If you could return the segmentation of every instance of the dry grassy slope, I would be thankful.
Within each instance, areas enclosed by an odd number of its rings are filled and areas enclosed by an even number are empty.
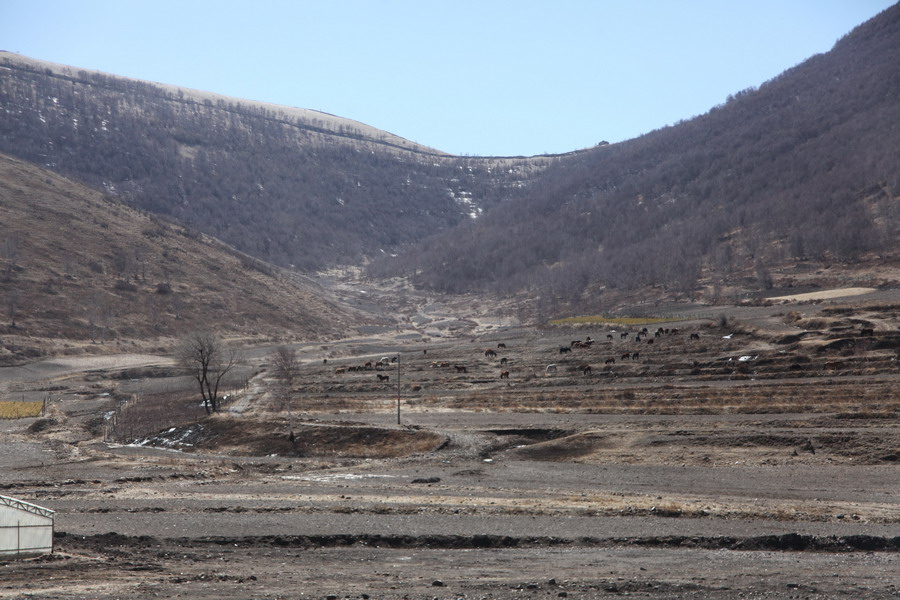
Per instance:
[[[159,344],[192,329],[215,329],[225,335],[261,339],[307,339],[335,335],[361,319],[331,300],[324,290],[236,252],[218,242],[104,198],[102,194],[34,166],[0,154],[0,364],[39,355],[43,351],[100,346],[91,342],[92,335],[106,347],[112,343]]]

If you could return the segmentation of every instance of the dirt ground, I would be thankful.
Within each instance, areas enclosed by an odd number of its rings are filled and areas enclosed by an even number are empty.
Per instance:
[[[0,562],[0,598],[410,598],[900,598],[900,379],[897,305],[859,297],[848,303],[722,310],[722,318],[653,323],[639,342],[640,325],[541,330],[452,318],[433,304],[399,328],[360,332],[360,336],[327,344],[297,344],[301,376],[287,395],[270,372],[271,347],[248,351],[240,381],[233,384],[225,411],[210,418],[180,418],[173,406],[189,402],[190,388],[165,357],[114,357],[79,371],[76,363],[0,372],[0,381],[13,396],[50,396],[48,415],[0,422],[0,492],[56,510],[56,550],[52,555]]]

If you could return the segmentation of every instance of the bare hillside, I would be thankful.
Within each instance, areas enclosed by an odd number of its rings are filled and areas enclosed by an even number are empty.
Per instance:
[[[331,336],[365,320],[329,300],[326,292],[309,282],[243,254],[197,232],[157,219],[52,173],[5,156],[0,156],[0,298],[2,305],[0,361],[8,363],[41,355],[46,349],[74,352],[85,346],[98,350],[110,344],[162,341],[194,329],[214,329],[229,335],[260,339]]]

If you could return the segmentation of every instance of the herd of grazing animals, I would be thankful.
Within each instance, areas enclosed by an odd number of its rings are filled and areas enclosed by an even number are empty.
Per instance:
[[[598,344],[589,336],[583,340],[577,339],[564,346],[558,346],[558,355],[564,364],[558,366],[555,361],[545,365],[525,365],[524,356],[519,355],[514,345],[509,350],[505,341],[497,343],[496,348],[478,349],[484,360],[471,360],[467,365],[455,361],[460,358],[457,352],[453,360],[431,360],[430,369],[450,369],[458,376],[468,376],[471,368],[476,370],[472,374],[480,374],[484,369],[495,370],[493,377],[502,380],[515,379],[516,373],[525,378],[541,373],[545,376],[555,375],[562,365],[568,373],[580,372],[583,376],[590,377],[594,375],[594,369],[588,361],[593,360],[604,365],[603,374],[615,373],[617,361],[635,363],[641,359],[641,353],[625,346],[640,343],[652,344],[654,340],[666,336],[678,336],[678,329],[665,329],[661,327],[651,334],[646,327],[639,331],[610,332],[606,334],[606,341]],[[332,371],[336,375],[352,373],[377,371],[377,382],[389,384],[391,377],[380,372],[393,368],[399,357],[395,356],[386,356],[376,361],[369,360],[360,365],[339,366]],[[694,341],[700,338],[699,333],[691,333],[688,339]],[[431,358],[440,352],[440,348],[432,348]],[[420,356],[428,356],[428,349],[424,349]],[[654,353],[658,355],[666,349],[661,348]],[[514,368],[509,367],[511,358],[515,358],[512,363]],[[575,361],[570,363],[568,356],[572,356]],[[329,364],[325,359],[322,364]],[[618,333],[618,338],[613,333]]]
[[[521,331],[504,342],[492,343],[497,349],[480,347],[477,339],[448,341],[420,350],[404,349],[402,374],[399,354],[370,360],[349,354],[321,359],[321,367],[309,362],[311,388],[328,396],[333,390],[341,394],[409,390],[470,389],[475,386],[507,385],[561,386],[636,381],[649,377],[655,382],[694,376],[703,380],[821,376],[822,372],[861,375],[896,371],[896,352],[900,352],[900,331],[876,325],[838,322],[838,326],[803,334],[823,342],[812,350],[797,346],[790,336],[774,337],[770,334],[723,329],[710,325],[687,331],[660,328],[655,331],[607,331],[605,341],[573,340],[563,347],[559,336]],[[781,347],[759,350],[760,339]],[[397,376],[382,373],[396,369]],[[577,373],[589,379],[572,379]]]

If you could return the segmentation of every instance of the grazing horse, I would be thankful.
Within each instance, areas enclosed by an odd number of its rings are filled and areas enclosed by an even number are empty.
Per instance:
[[[557,370],[557,365],[555,364],[550,364],[545,368],[546,373],[555,373]]]
[[[509,374],[510,374],[508,370],[507,370],[500,372],[500,379],[509,379]]]
[[[605,360],[605,364],[609,365],[611,364],[615,364],[615,358],[609,358]]]
[[[492,349],[488,349],[484,351],[484,356],[488,358],[492,358],[497,356],[497,353]]]
[[[457,373],[467,373],[467,369],[466,366],[458,365],[454,365],[454,369],[455,368]]]
[[[498,349],[504,349],[506,348],[506,344],[501,342],[502,343],[498,343],[497,346]]]
[[[587,376],[591,375],[592,371],[592,369],[590,365],[584,365],[580,367],[580,369],[586,377]]]
[[[613,340],[613,335],[611,334],[607,334],[607,340]]]
[[[621,360],[629,360],[631,357],[630,353],[626,352],[621,356]]]
[[[633,352],[631,356],[631,360],[634,361],[634,360],[638,360],[639,356],[639,353],[637,352]]]
[[[628,336],[629,335],[628,332],[624,332],[620,334],[620,339],[626,339]]]
[[[559,348],[559,353],[562,354],[568,353],[571,352],[571,347],[564,346]]]
[[[376,374],[379,381],[389,381],[390,377],[389,375]]]
[[[502,357],[500,360],[500,364],[503,365],[507,364],[508,360],[506,357]]]
[[[700,338],[699,334],[697,333],[691,333],[689,337],[690,340],[699,340]]]

